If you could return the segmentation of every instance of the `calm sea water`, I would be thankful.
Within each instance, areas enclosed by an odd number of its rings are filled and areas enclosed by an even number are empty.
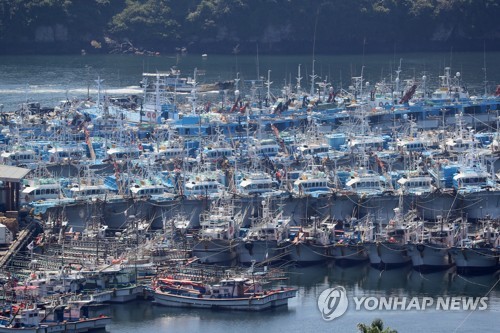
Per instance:
[[[52,106],[59,101],[74,97],[83,98],[89,93],[95,98],[95,81],[99,75],[104,80],[103,87],[108,95],[139,93],[138,85],[143,72],[167,71],[174,66],[181,70],[181,76],[192,76],[195,68],[200,72],[198,79],[201,83],[234,79],[239,72],[241,83],[250,86],[248,81],[260,78],[267,79],[269,74],[274,91],[278,91],[287,83],[291,82],[295,86],[299,65],[301,65],[302,87],[308,91],[312,72],[312,56],[273,56],[209,55],[204,59],[198,54],[189,54],[185,56],[178,55],[154,57],[123,55],[49,56],[0,56],[0,104],[4,104],[4,111],[13,111],[23,102],[27,100],[40,102],[44,106]],[[460,71],[463,82],[474,95],[484,93],[485,67],[487,87],[490,92],[500,83],[500,52],[489,53],[429,53],[361,55],[316,56],[314,62],[316,82],[324,80],[333,83],[335,89],[343,88],[347,89],[351,82],[351,77],[363,75],[367,82],[374,83],[383,80],[389,81],[395,77],[395,71],[401,65],[401,80],[428,76],[428,85],[437,85],[445,67],[450,67],[453,74]]]
[[[114,319],[107,331],[114,332],[220,332],[230,330],[234,332],[355,332],[357,323],[370,323],[374,318],[381,317],[386,325],[403,332],[497,332],[500,315],[500,286],[498,274],[478,277],[462,277],[451,271],[422,275],[407,268],[382,272],[365,266],[349,268],[322,265],[292,270],[287,284],[299,288],[298,296],[290,301],[288,307],[264,313],[220,312],[205,310],[172,309],[153,305],[145,301],[110,306],[109,310]],[[205,74],[198,77],[200,82],[234,79],[238,72],[243,82],[261,77],[267,79],[268,71],[274,88],[278,90],[288,81],[296,85],[297,68],[301,63],[302,86],[308,89],[312,65],[312,57],[298,56],[209,56],[204,60],[199,54],[184,56],[141,57],[116,55],[96,56],[30,56],[0,57],[0,103],[5,111],[14,111],[25,100],[40,102],[44,106],[54,106],[58,101],[96,94],[94,79],[104,79],[103,88],[108,95],[137,93],[142,72],[165,71],[176,65],[185,77],[192,74],[195,67]],[[431,83],[436,84],[446,65],[452,68],[452,73],[461,72],[461,77],[472,93],[483,94],[485,77],[484,64],[486,59],[486,74],[487,86],[490,91],[500,82],[500,53],[479,53],[427,54],[384,55],[316,56],[315,74],[338,87],[348,88],[351,76],[360,76],[362,68],[366,80],[373,83],[384,78],[389,81],[401,61],[401,80],[427,75]],[[345,287],[349,296],[418,296],[489,296],[488,309],[484,311],[356,311],[351,301],[346,315],[329,322],[323,320],[317,306],[317,298],[324,289],[339,285]]]
[[[357,323],[370,323],[375,318],[383,318],[385,325],[402,332],[496,332],[500,312],[500,288],[498,284],[492,289],[499,276],[464,277],[456,275],[451,271],[421,275],[410,268],[397,269],[382,272],[367,266],[344,268],[322,265],[292,270],[286,284],[299,287],[298,297],[290,300],[288,307],[262,313],[220,312],[209,310],[177,309],[158,306],[144,301],[112,306],[110,310],[115,322],[107,328],[111,332],[221,332],[229,330],[235,332],[355,332]],[[403,297],[472,296],[477,297],[489,294],[488,309],[483,311],[445,311],[430,309],[423,311],[357,311],[351,299],[347,312],[341,317],[328,322],[323,320],[317,306],[317,298],[324,289],[338,285],[345,287],[349,299],[353,296],[396,296]]]

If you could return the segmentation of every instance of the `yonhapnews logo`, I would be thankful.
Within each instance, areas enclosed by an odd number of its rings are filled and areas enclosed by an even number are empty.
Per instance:
[[[325,321],[330,321],[343,315],[348,309],[350,299],[354,302],[354,311],[421,311],[425,310],[448,311],[483,311],[488,309],[488,297],[443,296],[435,297],[420,297],[382,296],[376,297],[372,296],[368,297],[358,297],[354,296],[349,299],[345,288],[337,285],[336,287],[325,289],[319,296],[317,300],[318,308],[322,316]]]
[[[343,315],[347,310],[349,304],[346,291],[344,287],[338,286],[333,288],[329,288],[325,290],[319,295],[317,304],[322,316],[325,321],[330,321]]]

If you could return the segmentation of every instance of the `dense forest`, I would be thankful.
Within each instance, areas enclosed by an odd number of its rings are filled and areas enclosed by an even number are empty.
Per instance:
[[[172,53],[176,51],[221,53],[255,53],[257,48],[261,53],[309,53],[314,49],[317,53],[340,52],[382,52],[403,51],[463,50],[500,49],[500,1],[496,0],[0,0],[0,53],[106,53]]]

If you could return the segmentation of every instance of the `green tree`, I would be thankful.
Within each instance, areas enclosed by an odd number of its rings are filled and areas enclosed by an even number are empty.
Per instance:
[[[120,12],[114,15],[109,26],[109,32],[119,37],[132,39],[135,42],[147,44],[152,44],[170,39],[179,39],[181,24],[176,20],[170,3],[176,1],[162,0],[145,0],[140,1],[132,0],[127,0],[124,9]]]
[[[367,324],[359,323],[357,326],[359,332],[364,333],[397,333],[397,331],[392,329],[388,327],[384,329],[384,325],[382,320],[378,318],[373,320],[370,326],[366,325]]]

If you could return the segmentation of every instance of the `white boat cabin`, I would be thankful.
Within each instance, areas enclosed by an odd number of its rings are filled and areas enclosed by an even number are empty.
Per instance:
[[[20,150],[9,152],[3,152],[0,156],[0,163],[3,164],[13,166],[19,166],[37,163],[39,159],[35,151],[30,149],[28,150]]]
[[[82,147],[74,146],[62,146],[58,147],[54,147],[48,150],[49,162],[62,162],[70,160],[76,160],[80,159],[85,155],[84,151]]]
[[[432,185],[433,181],[433,178],[429,176],[413,176],[409,177],[403,177],[397,181],[403,193],[415,194],[419,195],[420,194],[430,193],[434,191],[434,186]]]
[[[490,176],[488,172],[479,170],[464,170],[456,174],[453,178],[453,185],[456,190],[471,191],[477,191],[485,188],[491,185],[489,181]]]
[[[182,158],[187,156],[186,151],[184,148],[176,147],[171,147],[167,148],[160,148],[155,154],[157,158],[164,158],[168,160],[171,159]]]
[[[273,139],[272,142],[268,142],[268,140],[264,140],[266,141],[258,142],[257,144],[253,145],[249,148],[249,155],[251,155],[261,157],[273,157],[278,155],[280,148],[278,144],[277,145]]]
[[[210,196],[218,193],[222,189],[223,185],[214,179],[209,179],[203,180],[195,179],[191,181],[189,180],[185,183],[184,190],[184,194],[187,196]]]
[[[251,283],[249,279],[243,278],[233,278],[231,279],[221,280],[219,284],[213,285],[211,292],[214,297],[219,298],[241,298],[245,297],[249,295],[248,291],[251,289],[252,294],[255,293],[261,293],[263,290],[261,285],[257,283]]]
[[[310,195],[314,196],[332,193],[329,184],[328,179],[324,173],[312,173],[306,172],[301,175],[294,183],[293,188],[293,193],[300,196],[306,195]]]
[[[54,183],[39,184],[31,186],[32,185],[26,185],[26,187],[22,190],[21,195],[21,203],[27,203],[35,201],[50,199],[56,199],[60,197],[61,188],[58,183],[54,182]]]
[[[277,181],[272,179],[270,175],[262,173],[253,173],[243,177],[238,184],[237,188],[241,195],[256,195],[275,191],[279,185]]]
[[[416,152],[424,151],[426,147],[426,144],[422,141],[414,139],[410,139],[412,140],[401,140],[397,142],[397,146],[399,151],[408,152],[413,152],[418,151]]]
[[[352,178],[346,182],[346,187],[351,190],[357,193],[362,195],[367,194],[371,194],[375,195],[383,193],[385,189],[384,183],[379,175],[373,174],[368,174],[366,175],[356,176]]]
[[[358,136],[350,139],[348,143],[348,147],[349,147],[351,151],[355,152],[360,151],[379,151],[384,149],[385,143],[384,139],[382,137],[372,136]]]
[[[215,148],[209,147],[204,149],[202,154],[202,158],[209,160],[207,161],[215,162],[221,158],[225,158],[232,157],[234,153],[234,149],[233,148],[219,147]]]
[[[310,144],[308,145],[303,145],[297,148],[298,153],[302,158],[306,159],[310,159],[314,157],[318,157],[322,158],[324,157],[328,157],[330,150],[330,146],[326,144]]]
[[[133,146],[131,147],[114,147],[107,150],[107,153],[110,158],[114,160],[125,160],[136,159],[140,157],[141,151],[138,147]]]
[[[81,185],[75,184],[70,190],[70,197],[76,199],[91,199],[95,198],[104,199],[110,192],[108,188],[104,185]]]
[[[159,185],[136,184],[130,188],[130,190],[131,194],[135,197],[147,197],[155,195],[160,195],[166,192],[166,187]]]

